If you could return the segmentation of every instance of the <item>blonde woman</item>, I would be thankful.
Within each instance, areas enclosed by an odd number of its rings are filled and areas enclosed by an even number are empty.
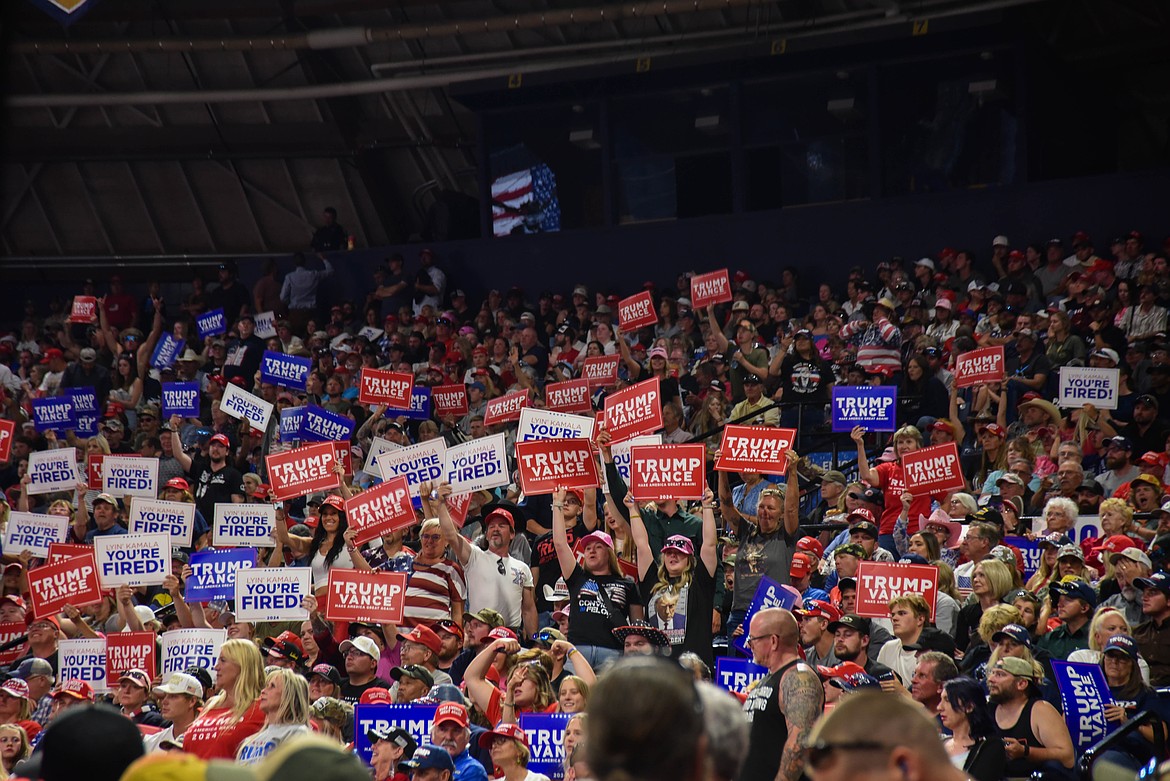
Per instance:
[[[870,466],[864,443],[865,430],[859,426],[852,429],[851,436],[857,446],[858,464],[858,473],[861,479],[872,486],[882,490],[884,502],[880,522],[879,544],[897,558],[898,554],[895,543],[894,529],[902,508],[901,495],[906,482],[901,459],[923,446],[923,437],[916,427],[908,425],[900,428],[893,434],[893,448],[896,460],[880,464],[874,468]],[[910,525],[907,530],[908,535],[918,532],[918,517],[930,515],[932,496],[928,494],[914,497],[907,513]]]
[[[200,715],[184,734],[184,750],[203,759],[234,759],[242,742],[260,730],[266,718],[257,701],[265,684],[264,665],[259,649],[252,641],[232,638],[224,643],[215,667],[216,683],[221,691],[208,701]]]
[[[265,715],[264,727],[253,735],[244,739],[237,750],[236,761],[244,765],[253,765],[261,760],[282,743],[292,738],[309,732],[310,701],[307,681],[302,676],[290,669],[276,669],[268,674],[257,702],[259,708]]]
[[[2,724],[0,728],[0,765],[3,771],[0,779],[5,779],[10,777],[16,764],[28,758],[31,752],[31,748],[29,738],[24,728],[16,724]]]
[[[1104,606],[1097,610],[1089,626],[1089,648],[1076,650],[1069,654],[1067,661],[1100,664],[1104,647],[1109,638],[1119,635],[1132,636],[1132,628],[1122,612],[1116,608]],[[1138,663],[1142,679],[1146,685],[1150,684],[1150,669],[1145,659],[1139,656]]]
[[[982,678],[976,674],[987,662],[992,651],[994,635],[1007,625],[1019,623],[1022,615],[1015,607],[1005,604],[999,604],[988,608],[983,614],[979,621],[977,632],[960,663],[960,672]]]
[[[973,602],[960,609],[956,632],[956,644],[960,650],[965,650],[975,634],[984,611],[1000,603],[1002,599],[1014,586],[1013,577],[1008,566],[1002,562],[987,557],[975,565],[971,578]]]

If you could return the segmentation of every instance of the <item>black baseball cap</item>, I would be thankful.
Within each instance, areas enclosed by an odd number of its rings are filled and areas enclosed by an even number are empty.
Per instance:
[[[846,614],[839,619],[828,624],[828,631],[835,632],[838,627],[850,628],[856,631],[860,634],[868,636],[870,634],[871,626],[869,619],[858,616],[854,614]],[[842,581],[853,579],[842,579]]]

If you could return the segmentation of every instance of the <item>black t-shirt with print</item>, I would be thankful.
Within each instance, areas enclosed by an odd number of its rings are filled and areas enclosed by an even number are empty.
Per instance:
[[[666,632],[672,643],[672,657],[676,658],[686,651],[694,652],[709,666],[714,664],[712,646],[712,613],[714,605],[715,580],[701,560],[696,559],[692,580],[688,585],[677,591],[664,589],[652,595],[654,587],[658,581],[657,567],[650,567],[639,585],[642,602],[646,607],[646,616],[651,625]]]
[[[233,494],[248,497],[242,475],[237,469],[227,464],[217,471],[213,471],[209,460],[203,457],[193,458],[190,474],[193,479],[193,488],[196,506],[204,518],[213,518],[216,503],[231,503]]]
[[[569,612],[569,625],[568,640],[575,645],[590,645],[616,649],[622,647],[611,630],[629,623],[629,605],[634,603],[637,598],[635,583],[627,577],[608,575],[590,575],[578,563],[567,583],[571,596]],[[609,602],[599,594],[603,587]]]

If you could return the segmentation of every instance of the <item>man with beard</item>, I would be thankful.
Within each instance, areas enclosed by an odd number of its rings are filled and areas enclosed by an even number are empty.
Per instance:
[[[1107,549],[1103,552],[1114,566],[1114,572],[1119,592],[1102,601],[1100,608],[1110,607],[1121,611],[1131,626],[1136,626],[1144,620],[1142,601],[1143,597],[1142,591],[1134,585],[1136,580],[1148,578],[1152,571],[1152,563],[1148,555],[1138,547],[1131,544],[1119,551],[1111,553]],[[1120,541],[1130,538],[1118,537],[1118,544],[1126,544]]]
[[[805,660],[813,667],[821,666],[830,667],[836,666],[839,662],[833,651],[835,643],[835,635],[827,629],[829,624],[841,618],[841,612],[834,606],[821,600],[806,600],[803,608],[797,608],[793,612],[799,621],[799,634]]]
[[[1097,476],[1096,481],[1102,485],[1105,494],[1111,496],[1122,485],[1131,481],[1140,474],[1140,469],[1132,462],[1133,443],[1124,436],[1118,436],[1105,440],[1102,444],[1105,454],[1104,459],[1107,471]]]
[[[1004,744],[1008,761],[1005,770],[1005,776],[1014,778],[1031,776],[1034,771],[1045,769],[1054,771],[1062,778],[1068,777],[1075,760],[1071,736],[1059,712],[1040,697],[1038,670],[1033,663],[1016,657],[1003,657],[988,671],[987,682],[990,703],[994,706],[993,715]]]
[[[1149,663],[1151,685],[1158,687],[1170,685],[1170,576],[1163,572],[1157,572],[1148,577],[1135,580],[1132,584],[1142,591],[1142,609],[1146,620],[1134,628],[1133,636],[1138,644],[1141,657]]]
[[[244,378],[244,389],[251,391],[256,373],[259,368],[265,347],[263,340],[255,334],[255,323],[251,315],[242,315],[235,326],[239,336],[231,341],[228,346],[224,369],[229,378],[238,376]]]
[[[1060,626],[1042,636],[1035,647],[1039,650],[1046,651],[1052,659],[1064,660],[1075,650],[1087,648],[1089,639],[1088,625],[1096,607],[1097,599],[1096,593],[1091,586],[1083,581],[1072,580],[1050,584],[1050,597],[1056,598],[1055,613],[1062,622]]]
[[[1155,396],[1143,395],[1137,398],[1133,410],[1133,421],[1119,428],[1117,433],[1128,438],[1132,442],[1133,452],[1144,453],[1150,451],[1163,451],[1168,431],[1165,423],[1159,417],[1159,404]]]
[[[873,628],[870,620],[853,614],[846,614],[839,619],[830,623],[828,629],[834,636],[833,655],[842,662],[853,662],[861,666],[868,675],[880,680],[892,673],[890,668],[876,661],[877,655],[885,641],[876,645],[871,635]]]
[[[242,474],[234,467],[226,463],[231,441],[223,434],[216,434],[208,441],[208,458],[200,456],[193,458],[183,451],[179,433],[182,420],[179,415],[172,415],[170,420],[172,453],[179,464],[195,482],[195,500],[197,508],[204,518],[213,518],[216,503],[245,503],[247,493]]]

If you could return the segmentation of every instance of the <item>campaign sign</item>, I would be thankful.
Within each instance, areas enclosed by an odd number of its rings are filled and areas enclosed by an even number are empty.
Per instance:
[[[33,420],[36,430],[40,432],[54,431],[61,433],[75,426],[72,400],[68,397],[51,397],[40,399],[32,399]]]
[[[945,492],[964,489],[966,485],[962,472],[956,443],[952,442],[938,445],[925,447],[903,456],[902,462],[907,491],[919,496],[925,494]]]
[[[6,462],[10,459],[11,453],[11,448],[14,437],[15,429],[15,421],[0,419],[0,462]]]
[[[310,405],[305,408],[304,416],[299,434],[302,441],[349,441],[352,436],[355,424],[353,420],[315,405]]]
[[[276,500],[285,500],[316,492],[337,488],[339,484],[339,476],[333,472],[336,452],[332,442],[322,442],[303,446],[291,450],[266,456],[267,472]]]
[[[528,407],[521,411],[516,441],[521,442],[545,439],[583,439],[592,442],[596,422],[594,418]]]
[[[561,713],[521,713],[517,724],[526,732],[529,746],[530,757],[527,767],[530,773],[542,774],[551,779],[559,779],[564,777],[564,741],[567,724],[573,714]]]
[[[272,310],[261,313],[257,313],[254,317],[255,335],[263,339],[274,338],[277,334],[275,326],[275,314]]]
[[[95,388],[91,387],[74,387],[64,389],[71,401],[75,414],[83,413],[88,414],[95,414],[98,412],[97,405],[97,397]]]
[[[615,468],[628,486],[631,478],[630,469],[630,454],[633,447],[639,446],[662,445],[662,435],[655,434],[638,436],[612,446],[611,454]]]
[[[436,417],[457,416],[462,416],[467,414],[469,410],[469,405],[466,388],[462,383],[432,387],[432,401]]]
[[[28,576],[31,609],[34,617],[41,618],[56,614],[68,603],[78,607],[100,602],[104,596],[99,583],[95,554],[90,550],[87,554],[76,556],[56,563],[46,564],[29,571]]]
[[[311,358],[284,354],[267,349],[263,354],[261,364],[261,381],[275,385],[301,391],[306,391],[307,378],[311,368],[312,362]]]
[[[50,543],[48,550],[48,555],[45,562],[47,564],[53,564],[80,556],[87,556],[92,555],[93,549],[91,545],[83,544],[61,543]]]
[[[102,462],[102,490],[116,496],[130,496],[152,498],[158,495],[158,480],[159,460],[155,458],[147,458],[139,456],[129,456],[107,455]]]
[[[445,503],[447,507],[450,517],[457,527],[462,528],[466,520],[470,505],[472,495],[469,493],[455,494],[448,496]]]
[[[585,379],[577,379],[558,383],[550,383],[545,388],[545,402],[549,410],[567,413],[591,413],[593,408],[590,393],[589,382]]]
[[[154,632],[144,631],[140,632],[125,632],[109,634],[106,639],[106,665],[107,679],[114,682],[128,670],[137,669],[144,670],[152,681],[156,675],[156,636]]]
[[[447,449],[444,464],[444,472],[447,482],[451,484],[453,493],[466,493],[493,488],[508,484],[509,480],[506,439],[503,433],[470,441]]]
[[[191,666],[207,670],[214,681],[215,675],[214,668],[218,660],[220,649],[226,639],[226,629],[183,628],[169,630],[160,636],[161,641],[160,666],[159,675],[164,678],[173,672],[182,672]]]
[[[485,408],[484,419],[484,425],[489,426],[518,420],[522,410],[529,402],[529,392],[526,388],[488,401]]]
[[[954,381],[955,387],[960,388],[970,387],[990,382],[1003,381],[1005,372],[1004,349],[1001,345],[982,348],[960,354],[955,359]]]
[[[225,333],[227,329],[225,314],[223,308],[219,308],[204,313],[196,317],[196,325],[199,338],[203,339],[220,334]]]
[[[411,490],[406,476],[396,476],[372,488],[362,491],[345,502],[346,517],[349,528],[357,532],[356,543],[360,545],[400,529],[408,528],[417,522],[411,499]]]
[[[1115,703],[1100,665],[1091,663],[1075,663],[1052,658],[1051,665],[1056,684],[1061,696],[1062,709],[1075,751],[1079,755],[1103,739],[1114,728],[1104,716],[1104,707]]]
[[[691,297],[692,305],[696,310],[715,304],[730,302],[733,297],[727,268],[691,277]]]
[[[623,332],[628,333],[635,331],[641,328],[653,326],[658,323],[658,315],[652,295],[649,291],[644,291],[621,300],[618,305],[618,312],[619,322]]]
[[[77,680],[85,681],[97,692],[108,691],[106,656],[106,638],[86,638],[84,639],[67,639],[58,641],[58,675],[60,681]]]
[[[613,385],[617,382],[619,367],[621,359],[619,355],[605,355],[585,358],[582,364],[581,378],[586,380],[588,386],[593,387]]]
[[[213,526],[213,544],[217,547],[244,547],[269,545],[276,520],[275,507],[265,503],[216,503],[215,508]]]
[[[281,442],[286,443],[294,441],[299,441],[300,433],[303,423],[306,410],[304,406],[283,408],[280,413],[279,431]]]
[[[185,502],[175,502],[141,498],[133,501],[130,509],[128,527],[130,533],[153,534],[165,534],[169,536],[171,545],[188,549],[192,544],[196,508],[194,504]]]
[[[1075,521],[1073,529],[1066,532],[1072,541],[1079,544],[1085,540],[1098,537],[1102,535],[1099,515],[1079,515]],[[1046,524],[1043,517],[1034,517],[1033,522],[1033,531],[1036,536],[1040,536],[1046,533]]]
[[[371,764],[372,748],[368,736],[369,731],[382,731],[395,726],[409,733],[418,745],[431,742],[430,733],[437,705],[412,704],[359,704],[355,706],[354,721],[354,750],[358,757],[367,765]]]
[[[87,455],[86,470],[86,479],[87,485],[90,490],[101,491],[103,483],[102,472],[105,454],[99,453],[91,453]]]
[[[727,425],[724,430],[719,455],[714,468],[721,471],[738,472],[751,472],[773,475],[784,475],[787,465],[787,453],[792,447],[797,434],[796,430],[759,426]]]
[[[302,621],[308,618],[308,612],[301,605],[304,598],[312,593],[312,570],[308,567],[256,567],[236,570],[235,615],[237,620],[251,622],[276,621]]]
[[[745,644],[751,620],[757,612],[764,609],[777,607],[791,610],[794,605],[801,602],[801,595],[796,589],[788,585],[783,585],[765,575],[761,576],[755,593],[742,621],[745,633],[734,639],[734,644],[744,655],[751,657],[751,652],[747,648]]]
[[[663,427],[661,402],[660,379],[655,377],[607,396],[604,403],[604,426],[611,436],[611,442],[621,442],[636,435],[653,432]]]
[[[769,673],[767,668],[756,664],[748,659],[725,656],[716,658],[716,667],[714,683],[718,686],[728,691],[742,694],[747,692],[749,686]]]
[[[934,622],[938,589],[938,570],[935,566],[871,561],[863,561],[859,564],[856,614],[864,617],[875,618],[889,618],[889,600],[902,595],[912,593],[921,595],[930,607],[930,620]]]
[[[866,431],[883,432],[896,431],[897,386],[846,386],[835,385],[832,389],[832,432],[850,432],[855,426],[862,426]]]
[[[195,552],[190,557],[191,576],[186,580],[184,595],[187,602],[207,602],[215,600],[229,600],[234,598],[237,570],[255,567],[256,552],[247,548],[233,549],[206,549]]]
[[[153,368],[162,369],[171,367],[182,352],[185,345],[185,340],[175,338],[172,334],[164,333],[159,339],[152,356],[150,364]]]
[[[0,665],[8,666],[25,655],[28,650],[27,642],[21,640],[27,636],[27,625],[25,621],[9,622],[0,623],[0,647],[16,642],[6,650],[0,652]]]
[[[379,468],[376,462],[378,457],[392,451],[400,448],[401,446],[386,439],[379,437],[374,437],[369,446],[362,471],[369,475],[378,476],[380,473]]]
[[[372,343],[378,340],[385,333],[383,329],[376,328],[371,326],[365,326],[357,332],[357,336],[365,338],[368,342]]]
[[[1032,540],[1025,537],[1008,535],[1003,538],[1004,544],[1012,546],[1020,550],[1024,563],[1024,582],[1028,581],[1039,568],[1043,551],[1036,540]]]
[[[92,296],[75,296],[73,300],[69,322],[74,323],[92,324],[98,322],[97,301],[96,297]]]
[[[161,411],[164,418],[168,418],[173,415],[196,418],[200,416],[200,391],[199,382],[170,382],[162,383]]]
[[[359,380],[359,402],[363,404],[381,404],[393,409],[405,409],[409,407],[415,378],[409,373],[369,368],[360,369]]]
[[[35,558],[46,559],[49,554],[49,546],[54,543],[61,543],[65,541],[71,519],[67,517],[14,511],[10,515],[3,537],[3,549],[6,554],[15,555],[27,550]]]
[[[1078,408],[1088,403],[1099,409],[1117,410],[1119,387],[1119,368],[1076,367],[1066,366],[1059,369],[1059,391],[1058,406],[1068,408]]]
[[[123,585],[134,586],[161,585],[166,575],[171,574],[171,550],[169,537],[164,534],[127,534],[95,537],[93,542],[99,577],[103,588],[108,589]]]
[[[447,449],[445,441],[440,437],[410,446],[391,450],[377,457],[376,467],[382,479],[387,481],[399,476],[405,477],[413,490],[412,493],[417,493],[417,486],[424,482],[440,481],[444,473],[444,465]]]
[[[31,481],[26,489],[28,494],[40,494],[61,491],[75,491],[79,480],[76,467],[76,449],[72,447],[42,451],[31,451],[28,457],[28,471]]]
[[[432,389],[427,386],[415,386],[411,392],[410,409],[398,409],[388,408],[385,413],[385,417],[394,418],[403,417],[418,420],[425,420],[431,418],[431,399]]]
[[[255,428],[261,431],[265,431],[274,408],[272,404],[256,396],[233,383],[228,383],[221,398],[220,407],[223,412],[238,420],[247,420]]]
[[[705,471],[705,446],[697,443],[634,447],[631,451],[631,477],[629,488],[632,495],[639,501],[659,501],[669,499],[702,499],[706,488]]]
[[[365,622],[379,624],[400,624],[403,619],[408,574],[399,572],[360,571],[335,567],[329,570],[328,577],[327,596],[324,606],[324,616],[331,621],[354,622]]]
[[[549,440],[540,439],[516,443],[516,455],[521,487],[526,495],[552,494],[557,488],[596,488],[599,484],[598,465],[593,456],[589,441],[581,439],[557,439]]]

